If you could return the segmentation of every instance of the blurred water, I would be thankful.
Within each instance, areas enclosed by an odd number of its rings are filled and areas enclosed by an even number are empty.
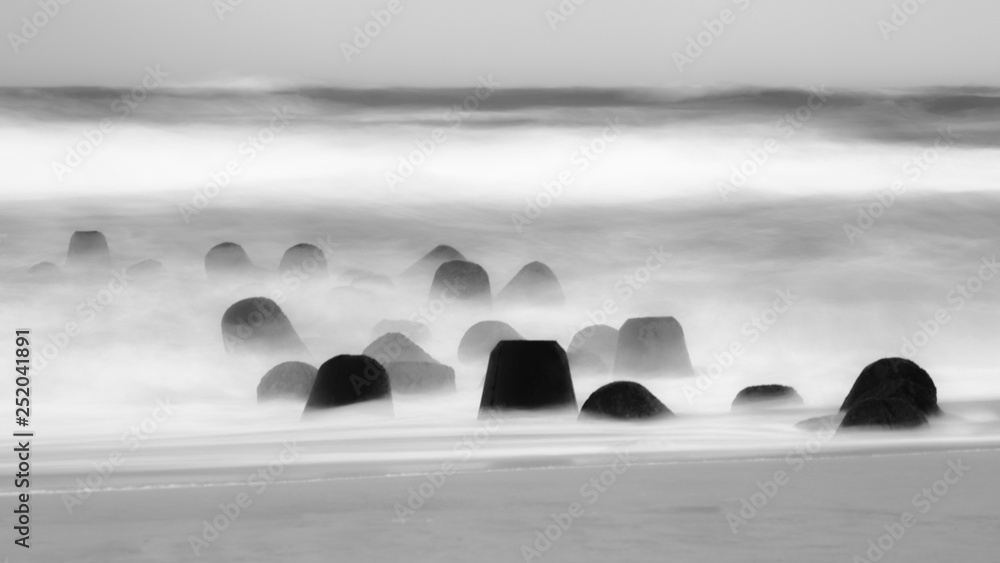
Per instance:
[[[649,450],[717,456],[738,451],[777,451],[804,439],[792,422],[836,410],[860,369],[879,357],[907,355],[925,367],[937,381],[940,402],[957,417],[914,440],[924,443],[995,443],[1000,382],[995,367],[1000,292],[989,268],[1000,240],[1000,197],[990,190],[998,172],[996,106],[989,97],[967,107],[944,97],[922,99],[843,95],[816,112],[742,188],[723,199],[716,186],[777,131],[774,121],[806,102],[803,96],[716,97],[706,101],[588,98],[558,106],[519,92],[469,114],[457,127],[443,116],[466,92],[442,92],[406,105],[393,98],[370,104],[307,92],[272,94],[168,93],[144,102],[76,169],[57,180],[51,166],[107,113],[108,92],[57,91],[50,100],[7,90],[0,134],[3,206],[0,212],[0,307],[5,327],[32,328],[36,359],[33,383],[33,424],[50,444],[41,471],[79,470],[122,443],[122,435],[152,414],[159,400],[177,407],[152,433],[132,463],[150,470],[235,464],[268,451],[275,437],[300,436],[322,445],[317,461],[358,462],[368,471],[406,470],[408,461],[445,457],[459,438],[481,429],[475,418],[485,366],[459,364],[456,345],[467,327],[483,317],[454,310],[431,320],[428,353],[456,369],[458,392],[451,396],[397,397],[394,421],[348,415],[302,424],[298,404],[256,405],[255,388],[266,367],[227,359],[218,326],[224,309],[241,297],[282,291],[282,306],[318,363],[336,354],[361,352],[378,320],[423,316],[430,278],[362,298],[332,301],[326,295],[351,268],[396,276],[437,244],[450,244],[487,269],[495,295],[524,264],[537,259],[553,267],[568,297],[563,308],[525,310],[498,308],[488,317],[507,321],[526,337],[567,343],[576,331],[602,317],[615,328],[631,316],[672,315],[681,320],[695,369],[703,377],[642,381],[680,417],[648,428],[545,420],[507,425],[482,459],[511,460],[539,455],[568,459],[638,440]],[[226,240],[241,243],[257,266],[275,272],[283,250],[298,242],[330,244],[331,280],[294,287],[276,275],[237,288],[218,288],[205,281],[202,257],[211,246]],[[71,232],[95,229],[107,234],[116,270],[149,257],[167,266],[162,280],[133,282],[107,305],[93,305],[113,276],[39,283],[26,276],[27,267],[44,260],[62,266]],[[762,383],[792,384],[807,401],[804,408],[767,415],[729,415],[729,403],[742,386]],[[437,127],[449,128],[447,137],[405,183],[391,191],[384,176]],[[240,155],[240,144],[269,124],[272,108],[295,107],[298,116],[250,161]],[[233,158],[244,170],[196,215],[180,211]],[[844,229],[898,178],[906,186],[853,242]],[[575,151],[600,137],[608,119],[620,119],[622,134],[583,170]],[[939,128],[949,126],[958,139],[914,180],[911,159],[933,146]],[[575,378],[579,404],[612,376]],[[558,196],[545,201],[543,187],[568,170],[574,177]],[[794,297],[788,312],[770,311],[780,292]],[[732,362],[724,355],[736,342],[746,351]],[[928,325],[939,309],[946,309],[948,322]],[[65,337],[67,322],[81,326],[80,336]],[[0,347],[11,358],[13,337]],[[0,392],[13,392],[5,377]]]

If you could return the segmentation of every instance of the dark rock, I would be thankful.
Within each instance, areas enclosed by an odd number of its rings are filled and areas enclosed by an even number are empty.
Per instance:
[[[385,366],[388,372],[393,391],[402,394],[410,394],[440,392],[455,392],[455,371],[450,367],[434,362],[415,362],[403,361],[390,363]]]
[[[244,249],[240,245],[230,242],[223,242],[210,249],[204,258],[206,274],[209,279],[215,279],[229,276],[246,274],[254,271],[254,267]]]
[[[257,388],[257,397],[259,402],[276,399],[307,399],[313,386],[318,369],[309,364],[297,361],[288,361],[277,365],[269,370],[262,378]]]
[[[221,325],[226,350],[231,354],[256,354],[289,356],[294,355],[308,356],[308,351],[288,319],[277,304],[268,298],[260,297],[253,297],[238,301],[227,309],[223,316]]]
[[[862,428],[907,429],[920,427],[928,423],[926,416],[915,406],[906,400],[898,399],[869,399],[856,403],[848,410],[841,423],[840,429]]]
[[[396,362],[438,363],[437,361],[405,336],[399,333],[389,333],[380,337],[367,346],[361,354],[372,358],[384,365]]]
[[[306,243],[299,243],[287,249],[283,255],[279,264],[279,271],[283,274],[288,272],[305,281],[314,280],[326,281],[329,276],[327,260],[323,251],[317,246]]]
[[[773,384],[746,387],[738,393],[733,402],[731,408],[736,409],[743,407],[755,406],[764,407],[786,405],[799,405],[803,403],[801,396],[792,387]]]
[[[85,270],[94,270],[107,271],[111,269],[111,260],[109,247],[105,237],[100,231],[77,231],[71,236],[66,261],[66,269],[78,271]]]
[[[673,414],[669,409],[641,384],[628,381],[617,381],[603,386],[595,391],[583,405],[581,409],[580,418],[607,418],[623,420],[635,420],[667,417]]]
[[[884,400],[893,399],[900,399],[910,403],[927,416],[941,414],[937,402],[936,387],[929,374],[912,361],[901,358],[883,358],[864,368],[856,380],[840,409],[842,411],[847,411],[863,401],[874,399]]]
[[[465,256],[451,246],[445,245],[439,245],[420,259],[401,274],[401,277],[413,279],[419,278],[426,279],[431,278],[440,266],[446,262],[458,260],[462,261],[466,260]]]
[[[560,284],[553,271],[543,263],[536,261],[524,266],[498,294],[497,300],[517,304],[537,306],[553,306],[565,304],[565,297]]]
[[[576,409],[577,405],[567,357],[563,349],[554,341],[502,341],[496,345],[490,356],[480,408],[481,417],[488,410],[527,410],[569,408]]]
[[[458,356],[461,363],[487,360],[493,349],[502,340],[523,340],[522,336],[515,331],[511,326],[503,322],[490,320],[477,323],[468,329],[461,339],[458,350]]]
[[[672,317],[629,318],[620,329],[614,367],[614,374],[655,375],[693,375],[693,370],[688,353],[682,328],[678,321]]]
[[[307,400],[305,407],[306,412],[367,402],[379,402],[391,415],[392,409],[392,397],[389,377],[384,367],[372,358],[361,355],[339,355],[323,363],[319,369],[313,386]]]
[[[141,279],[157,277],[163,273],[165,269],[162,263],[153,259],[147,259],[131,265],[127,269],[127,274]]]
[[[607,325],[591,325],[580,330],[574,335],[569,344],[568,351],[572,359],[573,351],[586,351],[599,357],[602,362],[608,366],[613,366],[618,344],[619,330]]]
[[[443,296],[467,303],[488,306],[492,304],[492,297],[489,278],[484,269],[476,263],[459,260],[455,260],[443,263],[435,273],[429,297],[430,300],[439,299]]]
[[[432,337],[430,330],[426,324],[421,322],[406,320],[391,320],[383,319],[376,324],[373,328],[370,335],[372,339],[388,333],[401,333],[415,343],[425,343],[430,341]]]
[[[568,352],[568,359],[572,374],[604,375],[610,372],[610,367],[602,361],[599,356],[586,350],[572,350]]]

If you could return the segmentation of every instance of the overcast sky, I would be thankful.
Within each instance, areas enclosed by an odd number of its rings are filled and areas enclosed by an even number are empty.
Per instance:
[[[0,29],[6,37],[0,53],[0,85],[137,85],[149,65],[160,65],[173,85],[278,82],[360,87],[397,86],[425,87],[469,85],[488,73],[509,86],[677,87],[723,85],[869,87],[976,85],[1000,86],[1000,2],[990,0],[828,0],[585,0],[577,7],[561,21],[552,17],[559,12],[559,0],[71,0],[53,16],[44,16],[39,2],[57,5],[60,0],[3,0],[0,5]],[[717,19],[728,8],[728,22],[713,25],[718,35],[700,52],[684,53],[689,40],[705,30],[704,20]],[[368,44],[350,48],[350,62],[344,52],[365,25],[378,33]],[[399,8],[387,25],[373,23],[372,11],[383,11],[396,2]],[[906,21],[897,13],[896,28],[890,27],[894,4],[911,9]],[[25,17],[45,24],[34,34],[23,22]],[[239,4],[219,17],[220,6]]]

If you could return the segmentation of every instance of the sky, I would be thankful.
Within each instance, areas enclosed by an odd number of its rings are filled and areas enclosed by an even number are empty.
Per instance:
[[[1000,86],[1000,38],[994,23],[1000,20],[1000,2],[989,0],[712,0],[273,0],[4,0],[0,5],[0,29],[5,39],[0,51],[0,86],[135,86],[152,66],[168,74],[172,85],[325,85],[343,87],[462,87],[490,75],[508,86],[531,87],[666,88],[728,86],[802,87],[820,84],[842,88],[905,88],[931,86]]]

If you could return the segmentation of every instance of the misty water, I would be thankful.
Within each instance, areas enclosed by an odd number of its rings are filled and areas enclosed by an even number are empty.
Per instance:
[[[828,93],[822,102],[805,92],[720,92],[705,96],[569,91],[559,97],[501,89],[469,111],[452,109],[474,91],[391,92],[291,91],[284,92],[168,91],[153,93],[125,115],[111,109],[120,92],[101,90],[5,90],[0,98],[0,185],[5,196],[0,214],[0,308],[6,326],[33,330],[33,425],[44,448],[36,453],[44,490],[75,490],[74,480],[115,451],[126,451],[124,468],[100,487],[175,486],[227,478],[221,469],[267,463],[290,438],[304,443],[306,455],[291,473],[304,479],[420,472],[451,458],[468,470],[601,463],[621,447],[650,455],[649,460],[783,456],[813,436],[794,422],[836,412],[861,368],[880,357],[909,356],[933,375],[946,416],[920,432],[823,437],[823,450],[967,447],[997,443],[1000,390],[995,358],[1000,324],[995,258],[1000,237],[1000,197],[986,192],[1000,173],[1000,102],[981,93]],[[668,315],[680,320],[697,376],[640,380],[678,416],[650,424],[578,423],[572,414],[507,419],[488,429],[477,417],[485,364],[461,364],[456,351],[464,330],[481,319],[504,320],[529,339],[556,340],[565,348],[576,331],[593,323],[618,327],[629,317]],[[303,421],[301,402],[257,403],[256,386],[269,366],[227,357],[220,329],[221,314],[237,299],[277,292],[280,305],[311,352],[313,366],[339,354],[357,354],[375,338],[371,329],[380,319],[423,319],[434,338],[422,348],[456,370],[456,394],[394,396],[394,418],[380,418],[352,409]],[[427,310],[430,279],[396,280],[396,287],[329,293],[359,269],[394,278],[438,244],[449,244],[486,269],[495,296],[523,265],[536,260],[549,264],[562,284],[567,303],[555,307]],[[107,235],[115,271],[86,279],[68,274],[44,281],[26,271],[42,260],[63,266],[70,234],[95,229]],[[205,279],[204,255],[224,240],[240,243],[263,273],[242,283],[216,284]],[[750,414],[729,412],[733,397],[745,385],[790,384],[804,397],[804,406]],[[330,278],[290,281],[276,272],[283,251],[301,241],[327,248]],[[124,292],[109,292],[115,272],[149,257],[163,262],[166,271],[155,279],[130,280]],[[106,118],[115,125],[77,166],[69,156]],[[578,405],[614,376],[573,376]],[[276,111],[289,117],[286,127],[269,132]],[[440,129],[432,153],[413,157]],[[732,177],[739,167],[752,171],[741,186]],[[13,335],[2,343],[5,357],[13,357]],[[233,160],[241,171],[223,181]],[[727,354],[736,343],[745,351],[738,358]]]

